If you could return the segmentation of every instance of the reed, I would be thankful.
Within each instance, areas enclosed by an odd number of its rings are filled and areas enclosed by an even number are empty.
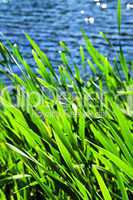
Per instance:
[[[133,126],[132,93],[133,80],[130,72],[133,68],[133,63],[127,63],[121,48],[120,53],[112,65],[107,58],[96,50],[84,31],[83,36],[86,46],[87,56],[83,47],[80,47],[80,53],[82,69],[77,66],[73,61],[70,50],[64,42],[60,42],[62,50],[61,57],[62,63],[58,68],[58,72],[54,68],[45,54],[31,38],[27,33],[26,36],[29,41],[32,48],[32,54],[37,70],[36,74],[20,53],[18,46],[15,46],[10,43],[10,51],[0,42],[0,52],[3,59],[1,62],[1,71],[10,81],[12,87],[6,87],[6,84],[1,84],[0,109],[0,172],[0,199],[23,200],[35,199],[68,200],[72,199],[95,200],[101,199],[108,200],[127,200],[132,198],[133,164]],[[13,65],[19,68],[20,73],[19,75],[13,72]],[[81,70],[85,71],[86,79],[81,74]],[[89,66],[91,73],[86,70]]]

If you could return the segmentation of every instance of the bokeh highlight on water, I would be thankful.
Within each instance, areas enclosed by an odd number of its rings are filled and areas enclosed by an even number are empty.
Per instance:
[[[61,49],[59,47],[59,41],[63,40],[67,43],[71,50],[74,58],[77,63],[79,62],[79,45],[83,45],[84,43],[80,29],[84,29],[92,41],[95,46],[103,53],[111,59],[113,58],[114,54],[113,50],[110,49],[106,43],[102,38],[98,32],[104,32],[107,36],[114,46],[115,51],[118,50],[119,43],[121,43],[127,59],[132,61],[133,55],[133,12],[132,1],[122,0],[122,28],[121,35],[122,36],[118,37],[117,23],[117,0],[111,0],[104,1],[94,0],[35,0],[0,0],[0,40],[6,44],[6,40],[9,40],[13,43],[17,43],[20,47],[23,54],[28,61],[30,63],[34,65],[32,62],[31,54],[31,50],[28,42],[24,35],[24,32],[28,33],[39,45],[44,51],[52,61],[53,65],[56,67],[59,60],[59,54]]]

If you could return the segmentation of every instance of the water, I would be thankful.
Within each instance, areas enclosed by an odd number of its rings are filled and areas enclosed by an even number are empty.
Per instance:
[[[104,2],[104,6],[108,8],[103,9],[93,0],[35,0],[0,0],[0,39],[6,44],[6,40],[10,40],[14,43],[20,44],[19,45],[23,54],[29,63],[33,64],[31,57],[29,44],[24,35],[24,32],[27,32],[40,46],[45,52],[52,61],[53,65],[57,68],[57,61],[59,61],[59,51],[60,53],[59,42],[61,40],[65,41],[71,49],[75,61],[79,62],[79,45],[83,45],[83,41],[81,31],[80,33],[80,28],[83,28],[91,39],[94,44],[100,51],[106,55],[111,59],[113,58],[114,54],[113,52],[99,34],[99,32],[104,32],[113,44],[116,51],[120,41],[122,45],[127,59],[130,60],[133,58],[133,8],[129,9],[127,5],[129,3],[133,3],[133,0],[128,1],[126,0],[122,0],[123,17],[122,20],[122,35],[118,40],[117,21],[117,1],[115,0],[102,1],[102,6]]]

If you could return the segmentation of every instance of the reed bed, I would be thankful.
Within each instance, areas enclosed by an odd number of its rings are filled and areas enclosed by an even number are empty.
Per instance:
[[[132,199],[133,195],[133,123],[133,110],[132,106],[133,84],[132,74],[133,66],[133,62],[127,63],[121,47],[113,63],[109,62],[108,58],[101,54],[93,45],[85,33],[83,32],[87,55],[86,55],[84,47],[80,46],[81,67],[79,68],[73,60],[70,50],[64,42],[59,42],[62,49],[61,56],[61,64],[58,69],[54,69],[47,56],[31,38],[27,33],[26,36],[29,41],[32,48],[32,55],[35,62],[36,70],[36,74],[20,53],[19,47],[10,43],[10,51],[0,42],[0,52],[2,58],[0,72],[6,76],[10,81],[10,86],[5,83],[1,83],[0,110],[0,199],[4,200],[8,199],[15,200],[49,199],[54,200],[96,200],[125,200]],[[120,34],[121,15],[120,8],[120,1],[118,1],[118,25]],[[14,64],[19,69],[20,75],[14,73],[13,68]],[[102,34],[105,40],[110,43],[104,34]],[[85,78],[80,72],[84,70]],[[88,67],[91,72],[88,72]]]

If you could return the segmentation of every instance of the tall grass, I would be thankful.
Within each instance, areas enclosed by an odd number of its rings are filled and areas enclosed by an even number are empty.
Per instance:
[[[0,199],[22,200],[37,199],[52,199],[68,200],[72,199],[95,200],[101,199],[108,200],[120,199],[125,200],[132,199],[133,163],[133,142],[132,93],[133,80],[130,73],[130,69],[132,69],[132,64],[128,64],[121,49],[119,58],[119,62],[110,63],[108,59],[95,49],[93,45],[85,33],[83,31],[83,36],[89,56],[85,57],[83,47],[80,47],[81,66],[85,71],[88,66],[91,71],[85,80],[82,76],[78,66],[73,62],[70,50],[65,43],[61,42],[62,51],[61,56],[62,63],[58,68],[58,72],[53,67],[46,55],[30,37],[26,34],[32,48],[32,54],[37,70],[36,74],[20,53],[19,48],[10,44],[10,52],[1,42],[0,47],[1,56],[4,58],[1,64],[1,73],[5,74],[12,84],[11,88],[1,84],[0,108],[0,168],[1,172],[0,177]],[[13,72],[12,64],[17,66],[20,72],[20,76]],[[71,64],[68,62],[71,58]]]

